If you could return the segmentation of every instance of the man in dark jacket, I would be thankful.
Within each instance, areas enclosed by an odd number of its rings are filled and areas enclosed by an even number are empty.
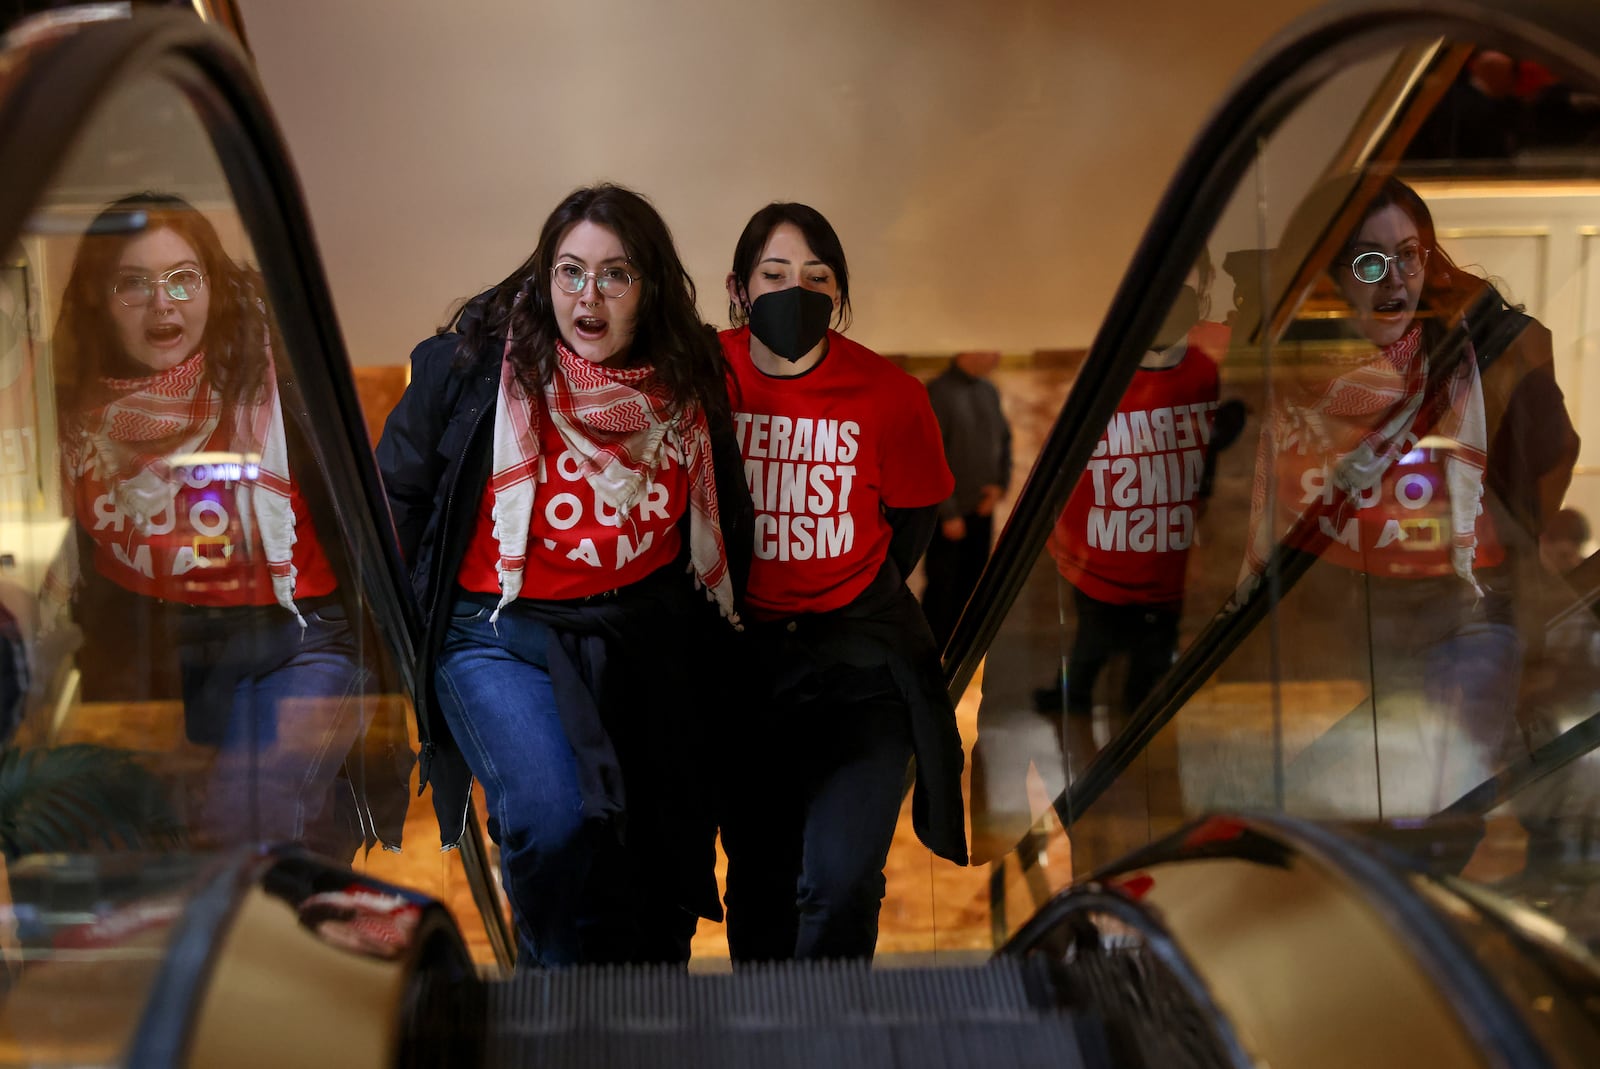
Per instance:
[[[928,383],[927,390],[942,433],[945,456],[955,477],[955,491],[938,508],[939,527],[928,550],[925,563],[927,583],[923,598],[923,610],[941,650],[948,641],[960,614],[986,564],[992,544],[994,510],[1010,485],[1011,431],[1002,410],[999,393],[988,377],[1000,360],[997,352],[965,352],[957,354],[944,372]]]

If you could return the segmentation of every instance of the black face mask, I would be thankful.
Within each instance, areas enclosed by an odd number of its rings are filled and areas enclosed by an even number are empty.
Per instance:
[[[777,356],[792,363],[806,355],[825,338],[833,313],[833,299],[826,294],[798,286],[765,294],[755,300],[748,311],[751,333]]]

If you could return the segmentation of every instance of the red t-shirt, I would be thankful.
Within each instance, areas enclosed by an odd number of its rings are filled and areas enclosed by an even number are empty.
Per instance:
[[[954,480],[945,461],[940,431],[923,385],[875,353],[830,330],[824,359],[804,374],[789,378],[767,376],[755,367],[750,356],[748,327],[720,334],[735,382],[734,426],[755,508],[755,547],[746,600],[757,619],[833,610],[848,604],[872,582],[887,555],[892,533],[882,514],[882,507],[915,508],[939,504],[954,490]]]
[[[1379,482],[1337,513],[1321,515],[1318,525],[1326,540],[1308,532],[1304,539],[1285,538],[1286,543],[1315,552],[1331,564],[1372,575],[1402,578],[1453,576],[1450,494],[1445,467],[1447,449],[1424,447],[1417,428],[1413,430],[1401,457],[1386,469]],[[1279,510],[1295,517],[1314,507],[1321,509],[1344,497],[1322,457],[1287,450],[1276,455],[1275,469]],[[1505,554],[1487,512],[1480,509],[1476,522],[1475,569],[1502,564]]]
[[[681,543],[678,521],[687,509],[689,486],[686,468],[671,446],[666,447],[647,494],[626,519],[605,503],[579,471],[577,455],[569,451],[540,399],[540,481],[536,482],[521,597],[541,599],[569,599],[602,593],[632,584],[677,559]],[[476,527],[456,578],[463,590],[499,594],[498,545],[493,536],[494,493],[487,488],[480,502]]]
[[[74,479],[78,522],[94,544],[94,567],[100,575],[135,593],[180,603],[204,606],[257,606],[274,604],[276,600],[249,488],[237,466],[226,462],[190,468],[167,510],[149,519],[149,533],[141,533],[119,504],[96,457],[91,453]],[[290,499],[296,522],[292,559],[297,572],[294,598],[321,597],[334,591],[337,580],[315,534],[305,501],[292,481]],[[229,422],[225,417],[205,447],[208,452],[229,453]]]
[[[1219,390],[1217,366],[1198,348],[1191,345],[1177,365],[1162,369],[1138,369],[1046,544],[1062,575],[1091,598],[1114,604],[1148,604],[1180,600],[1183,595],[1187,554],[1193,543],[1197,519],[1196,507]]]

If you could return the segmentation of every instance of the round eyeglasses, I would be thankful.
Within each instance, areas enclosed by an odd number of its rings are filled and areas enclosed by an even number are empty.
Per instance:
[[[620,298],[628,292],[636,278],[623,268],[616,266],[601,268],[595,271],[585,271],[583,267],[570,261],[560,261],[553,266],[552,275],[556,286],[565,293],[573,295],[581,294],[590,278],[594,279],[598,292],[608,298]]]
[[[128,307],[138,307],[148,304],[154,297],[159,286],[172,301],[184,302],[194,299],[204,284],[204,276],[197,270],[190,268],[178,268],[152,280],[146,276],[128,275],[119,277],[113,287],[113,293],[121,305]]]
[[[1379,283],[1387,277],[1392,266],[1404,278],[1413,278],[1423,270],[1428,260],[1428,251],[1416,245],[1410,245],[1391,255],[1372,250],[1356,256],[1348,263],[1353,275],[1360,282],[1370,285]]]

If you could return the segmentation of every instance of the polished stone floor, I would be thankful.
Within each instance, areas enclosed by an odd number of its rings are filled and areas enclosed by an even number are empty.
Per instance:
[[[1060,756],[1048,731],[1038,743],[1035,767],[1023,771],[1028,813],[994,821],[1004,829],[994,834],[980,799],[976,841],[996,853],[1028,831],[1025,853],[1038,860],[1025,869],[1012,851],[994,863],[962,868],[936,858],[912,835],[908,799],[887,865],[888,891],[881,915],[879,949],[882,965],[968,959],[990,951],[1075,873],[1099,867],[1189,820],[1195,798],[1215,794],[1230,775],[1243,782],[1258,778],[1253,767],[1233,767],[1218,757],[1230,739],[1262,737],[1268,731],[1273,709],[1294,709],[1294,720],[1277,731],[1284,760],[1291,760],[1360,701],[1360,687],[1348,682],[1300,683],[1269,695],[1262,684],[1212,683],[1195,696],[1178,721],[1159,734],[1140,761],[1090,811],[1077,819],[1071,844],[1047,802],[1063,781]],[[130,704],[84,703],[71,706],[53,733],[55,743],[94,742],[139,750],[184,792],[197,792],[209,765],[210,751],[183,741],[181,708],[171,701]],[[373,850],[352,863],[372,875],[435,895],[451,908],[476,959],[487,964],[493,957],[456,852],[441,852],[430,796],[412,793],[402,853]],[[1486,880],[1501,879],[1519,870],[1525,838],[1514,820],[1495,821],[1466,874]],[[725,967],[727,950],[723,926],[702,921],[694,942],[695,968],[712,970]],[[1109,737],[1112,726],[1101,719],[1070,722],[1068,746],[1078,767]],[[982,682],[981,672],[957,711],[968,754],[967,791]]]

